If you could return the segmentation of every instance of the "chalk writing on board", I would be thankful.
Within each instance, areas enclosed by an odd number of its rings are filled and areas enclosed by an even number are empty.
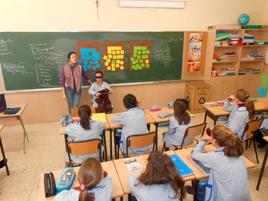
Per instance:
[[[170,54],[170,50],[168,49],[159,49],[155,48],[152,53],[154,57],[155,60],[158,61],[165,61],[170,62],[168,61],[172,61],[175,60],[171,58]]]
[[[28,70],[27,65],[25,62],[21,62],[16,64],[14,63],[3,63],[2,62],[1,67],[4,69],[8,72],[14,75],[15,74],[19,74],[23,75],[28,74],[32,74],[34,73],[30,71],[26,71]]]
[[[42,63],[36,63],[34,67],[35,67],[36,76],[37,82],[38,82],[40,87],[50,87],[55,86],[52,84],[53,80],[52,76],[55,70],[57,71],[58,70],[51,66],[46,66]],[[57,86],[59,85],[54,85]]]
[[[54,46],[50,46],[46,43],[29,43],[29,46],[31,50],[33,56],[34,55],[35,55],[47,53],[51,52],[55,50],[55,47]]]
[[[11,43],[13,43],[13,40],[12,40],[8,38],[9,39],[0,39],[0,56],[3,56],[12,54],[12,52],[9,48],[8,45]]]

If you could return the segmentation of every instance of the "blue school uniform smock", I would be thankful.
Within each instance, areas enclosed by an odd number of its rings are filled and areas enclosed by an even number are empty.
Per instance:
[[[64,129],[64,133],[68,135],[67,141],[81,141],[93,139],[97,138],[101,139],[101,135],[102,135],[105,128],[105,123],[103,122],[101,122],[90,120],[90,128],[89,130],[85,130],[80,124],[80,122],[72,123],[65,127]],[[81,163],[88,158],[97,158],[99,157],[99,153],[95,153],[97,154],[89,154],[77,156],[73,155],[71,155],[71,159],[76,163],[82,164]]]
[[[92,106],[95,108],[99,107],[98,106],[98,102],[97,104],[96,100],[98,97],[96,96],[96,92],[97,93],[102,90],[106,89],[111,90],[111,89],[108,83],[104,81],[101,83],[93,82],[88,91],[91,96],[92,94]]]
[[[112,117],[112,121],[123,126],[121,136],[121,142],[120,147],[121,149],[125,154],[126,150],[126,141],[128,136],[149,133],[147,126],[147,122],[145,116],[145,114],[143,110],[137,107],[128,110],[124,112],[119,115],[115,115]],[[131,154],[137,154],[147,152],[151,150],[152,146],[142,148],[138,149],[130,149],[128,153]]]
[[[179,146],[181,145],[185,132],[188,127],[192,126],[192,122],[191,121],[187,124],[181,124],[181,126],[175,116],[171,116],[169,122],[169,128],[167,132],[164,136],[164,138],[165,146],[168,147],[173,146],[171,145]],[[184,143],[184,145],[188,145],[192,143],[194,139],[195,138],[190,137],[186,137]]]
[[[175,193],[171,186],[168,184],[164,184],[146,185],[142,184],[136,185],[139,177],[141,175],[137,174],[135,174],[130,176],[128,181],[128,185],[131,190],[132,194],[135,196],[138,201],[180,201],[179,198],[175,198]]]
[[[195,148],[192,153],[192,157],[197,160],[201,162],[204,166],[210,169],[209,173],[208,184],[212,188],[206,188],[206,192],[205,199],[207,201],[252,201],[249,189],[246,165],[245,161],[243,156],[235,157],[231,157],[225,156],[223,151],[223,147],[218,147],[215,151],[207,153],[203,153],[204,147],[206,142],[201,140]]]
[[[106,177],[102,179],[100,183],[94,188],[88,191],[89,192],[93,193],[95,197],[95,201],[111,201],[112,199],[112,177],[110,176],[106,176]],[[54,201],[78,201],[80,192],[79,190],[72,189],[70,190],[65,190],[56,195]]]
[[[230,102],[231,101],[226,100],[224,103],[224,109],[229,112],[230,112],[230,117],[229,115],[228,120],[226,126],[233,132],[238,135],[238,136],[241,140],[246,125],[249,121],[249,112],[248,112],[246,107],[244,106],[239,107],[238,105]],[[247,136],[244,136],[244,140],[245,138]]]

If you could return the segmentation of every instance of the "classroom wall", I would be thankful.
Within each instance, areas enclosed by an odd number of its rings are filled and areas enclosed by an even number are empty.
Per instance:
[[[69,0],[25,0],[21,1],[17,0],[9,0],[0,2],[1,11],[0,14],[1,24],[0,31],[12,30],[37,31],[53,31],[57,30],[68,31],[109,30],[161,30],[206,30],[209,25],[233,24],[237,22],[237,18],[242,11],[250,14],[253,23],[262,23],[266,0],[259,0],[255,1],[251,0],[187,0],[187,5],[185,9],[160,9],[138,8],[123,8],[119,7],[119,0],[99,0],[99,20],[97,17],[96,0],[81,0],[77,1]]]
[[[61,91],[55,90],[56,91],[42,92],[36,92],[16,93],[6,94],[6,100],[9,105],[20,103],[28,103],[28,106],[24,113],[23,118],[25,122],[30,123],[34,123],[54,121],[58,121],[62,115],[67,113],[67,104],[65,100],[63,100]],[[124,111],[122,99],[128,93],[136,94],[135,95],[142,103],[142,107],[149,108],[152,104],[156,104],[166,106],[169,101],[184,96],[184,92],[185,84],[182,82],[168,82],[170,83],[154,84],[140,85],[122,86],[112,87],[114,92],[111,96],[111,101],[115,109],[113,110],[116,112],[120,112]],[[82,90],[82,95],[80,104],[91,104],[91,98],[88,93],[88,88]]]
[[[264,15],[264,23],[267,24],[268,24],[268,0],[266,0],[266,3]]]
[[[99,9],[99,19],[97,16],[97,10],[95,4],[95,0],[81,0],[77,1],[65,0],[45,0],[41,1],[31,0],[9,0],[0,2],[1,11],[0,14],[0,31],[92,31],[120,31],[127,30],[140,31],[144,30],[151,31],[205,31],[209,25],[214,25],[233,24],[237,22],[237,17],[243,12],[248,13],[251,17],[251,23],[264,23],[268,16],[264,13],[268,11],[268,6],[264,7],[267,0],[259,0],[255,1],[249,0],[188,0],[187,5],[185,9],[159,9],[137,8],[119,8],[119,0],[99,0],[100,4]],[[29,123],[57,121],[61,115],[67,112],[66,107],[66,103],[62,99],[60,90],[54,91],[37,92],[19,93],[6,94],[8,103],[29,102],[29,106],[24,115],[25,122]],[[153,104],[166,105],[168,101],[179,97],[183,97],[184,93],[185,82],[175,82],[173,83],[127,86],[118,86],[114,87],[114,94],[111,98],[116,111],[122,111],[122,97],[127,93],[134,93],[143,103],[144,107],[148,107]],[[90,103],[90,98],[84,89],[81,103]],[[0,87],[3,86],[3,81],[0,77]]]

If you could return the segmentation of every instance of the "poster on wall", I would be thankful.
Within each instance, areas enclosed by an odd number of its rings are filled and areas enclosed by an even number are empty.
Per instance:
[[[184,57],[184,71],[186,75],[203,74],[204,70],[204,59],[205,55],[206,37],[206,33],[204,32],[187,32],[185,36],[185,47],[186,51]]]

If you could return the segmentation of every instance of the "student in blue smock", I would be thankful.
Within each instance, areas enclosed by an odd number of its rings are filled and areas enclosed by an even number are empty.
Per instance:
[[[149,156],[147,165],[145,171],[141,174],[134,174],[129,177],[128,184],[133,196],[139,201],[178,201],[182,200],[185,194],[184,187],[184,182],[178,173],[170,157],[167,155],[158,151],[152,151]]]
[[[102,135],[105,128],[105,126],[104,122],[93,121],[91,118],[92,113],[90,107],[87,105],[81,105],[78,110],[78,114],[80,118],[80,120],[74,123],[69,124],[64,130],[64,133],[68,135],[67,141],[80,141],[94,139],[98,138],[101,139],[101,135]],[[79,156],[71,155],[71,160],[72,158],[73,162],[81,164],[84,160],[90,157],[98,158],[99,154],[97,152],[96,154],[82,155]]]
[[[206,134],[204,134],[198,144],[195,148],[192,153],[192,157],[202,163],[206,167],[210,169],[208,181],[206,186],[205,201],[252,201],[249,189],[248,182],[246,164],[244,159],[242,155],[243,153],[243,145],[239,139],[230,129],[223,125],[218,125],[213,128],[211,137]],[[207,143],[211,143],[216,147],[215,151],[206,153],[204,151],[204,147]]]
[[[224,105],[224,109],[229,112],[230,112],[230,116],[228,117],[227,126],[227,127],[231,129],[231,131],[238,135],[238,136],[241,140],[245,139],[246,136],[243,137],[244,132],[246,124],[253,118],[254,114],[254,103],[250,100],[249,99],[249,95],[247,91],[243,89],[239,89],[236,94],[235,96],[231,95],[225,100]]]
[[[112,197],[112,178],[109,176],[107,174],[102,168],[101,163],[97,160],[93,158],[89,158],[82,164],[79,170],[77,175],[79,186],[74,187],[70,190],[65,190],[56,195],[54,200],[57,201],[111,201]]]
[[[171,116],[169,123],[169,128],[167,132],[165,134],[163,139],[165,147],[167,151],[171,146],[179,147],[182,143],[185,132],[188,127],[192,126],[190,115],[187,113],[188,103],[183,99],[176,99],[173,105],[174,112],[174,116]],[[184,145],[187,145],[192,143],[194,139],[195,138],[192,138],[186,137],[184,141]]]
[[[89,93],[92,97],[92,105],[95,110],[95,112],[99,112],[99,106],[97,102],[96,101],[101,95],[100,91],[107,89],[109,92],[110,95],[113,91],[108,83],[103,80],[103,76],[104,76],[102,71],[96,71],[95,76],[95,82],[93,82],[89,89]]]
[[[146,120],[144,111],[138,107],[138,103],[136,98],[135,96],[131,94],[127,94],[123,99],[123,101],[124,105],[127,110],[119,115],[116,115],[112,117],[112,121],[123,126],[121,136],[116,137],[121,139],[119,140],[118,138],[117,143],[120,143],[120,147],[123,152],[126,153],[126,141],[128,136],[149,133],[147,126],[147,122]],[[153,145],[150,146],[133,150],[130,149],[128,153],[131,154],[141,154],[145,152],[149,152],[152,149]]]

